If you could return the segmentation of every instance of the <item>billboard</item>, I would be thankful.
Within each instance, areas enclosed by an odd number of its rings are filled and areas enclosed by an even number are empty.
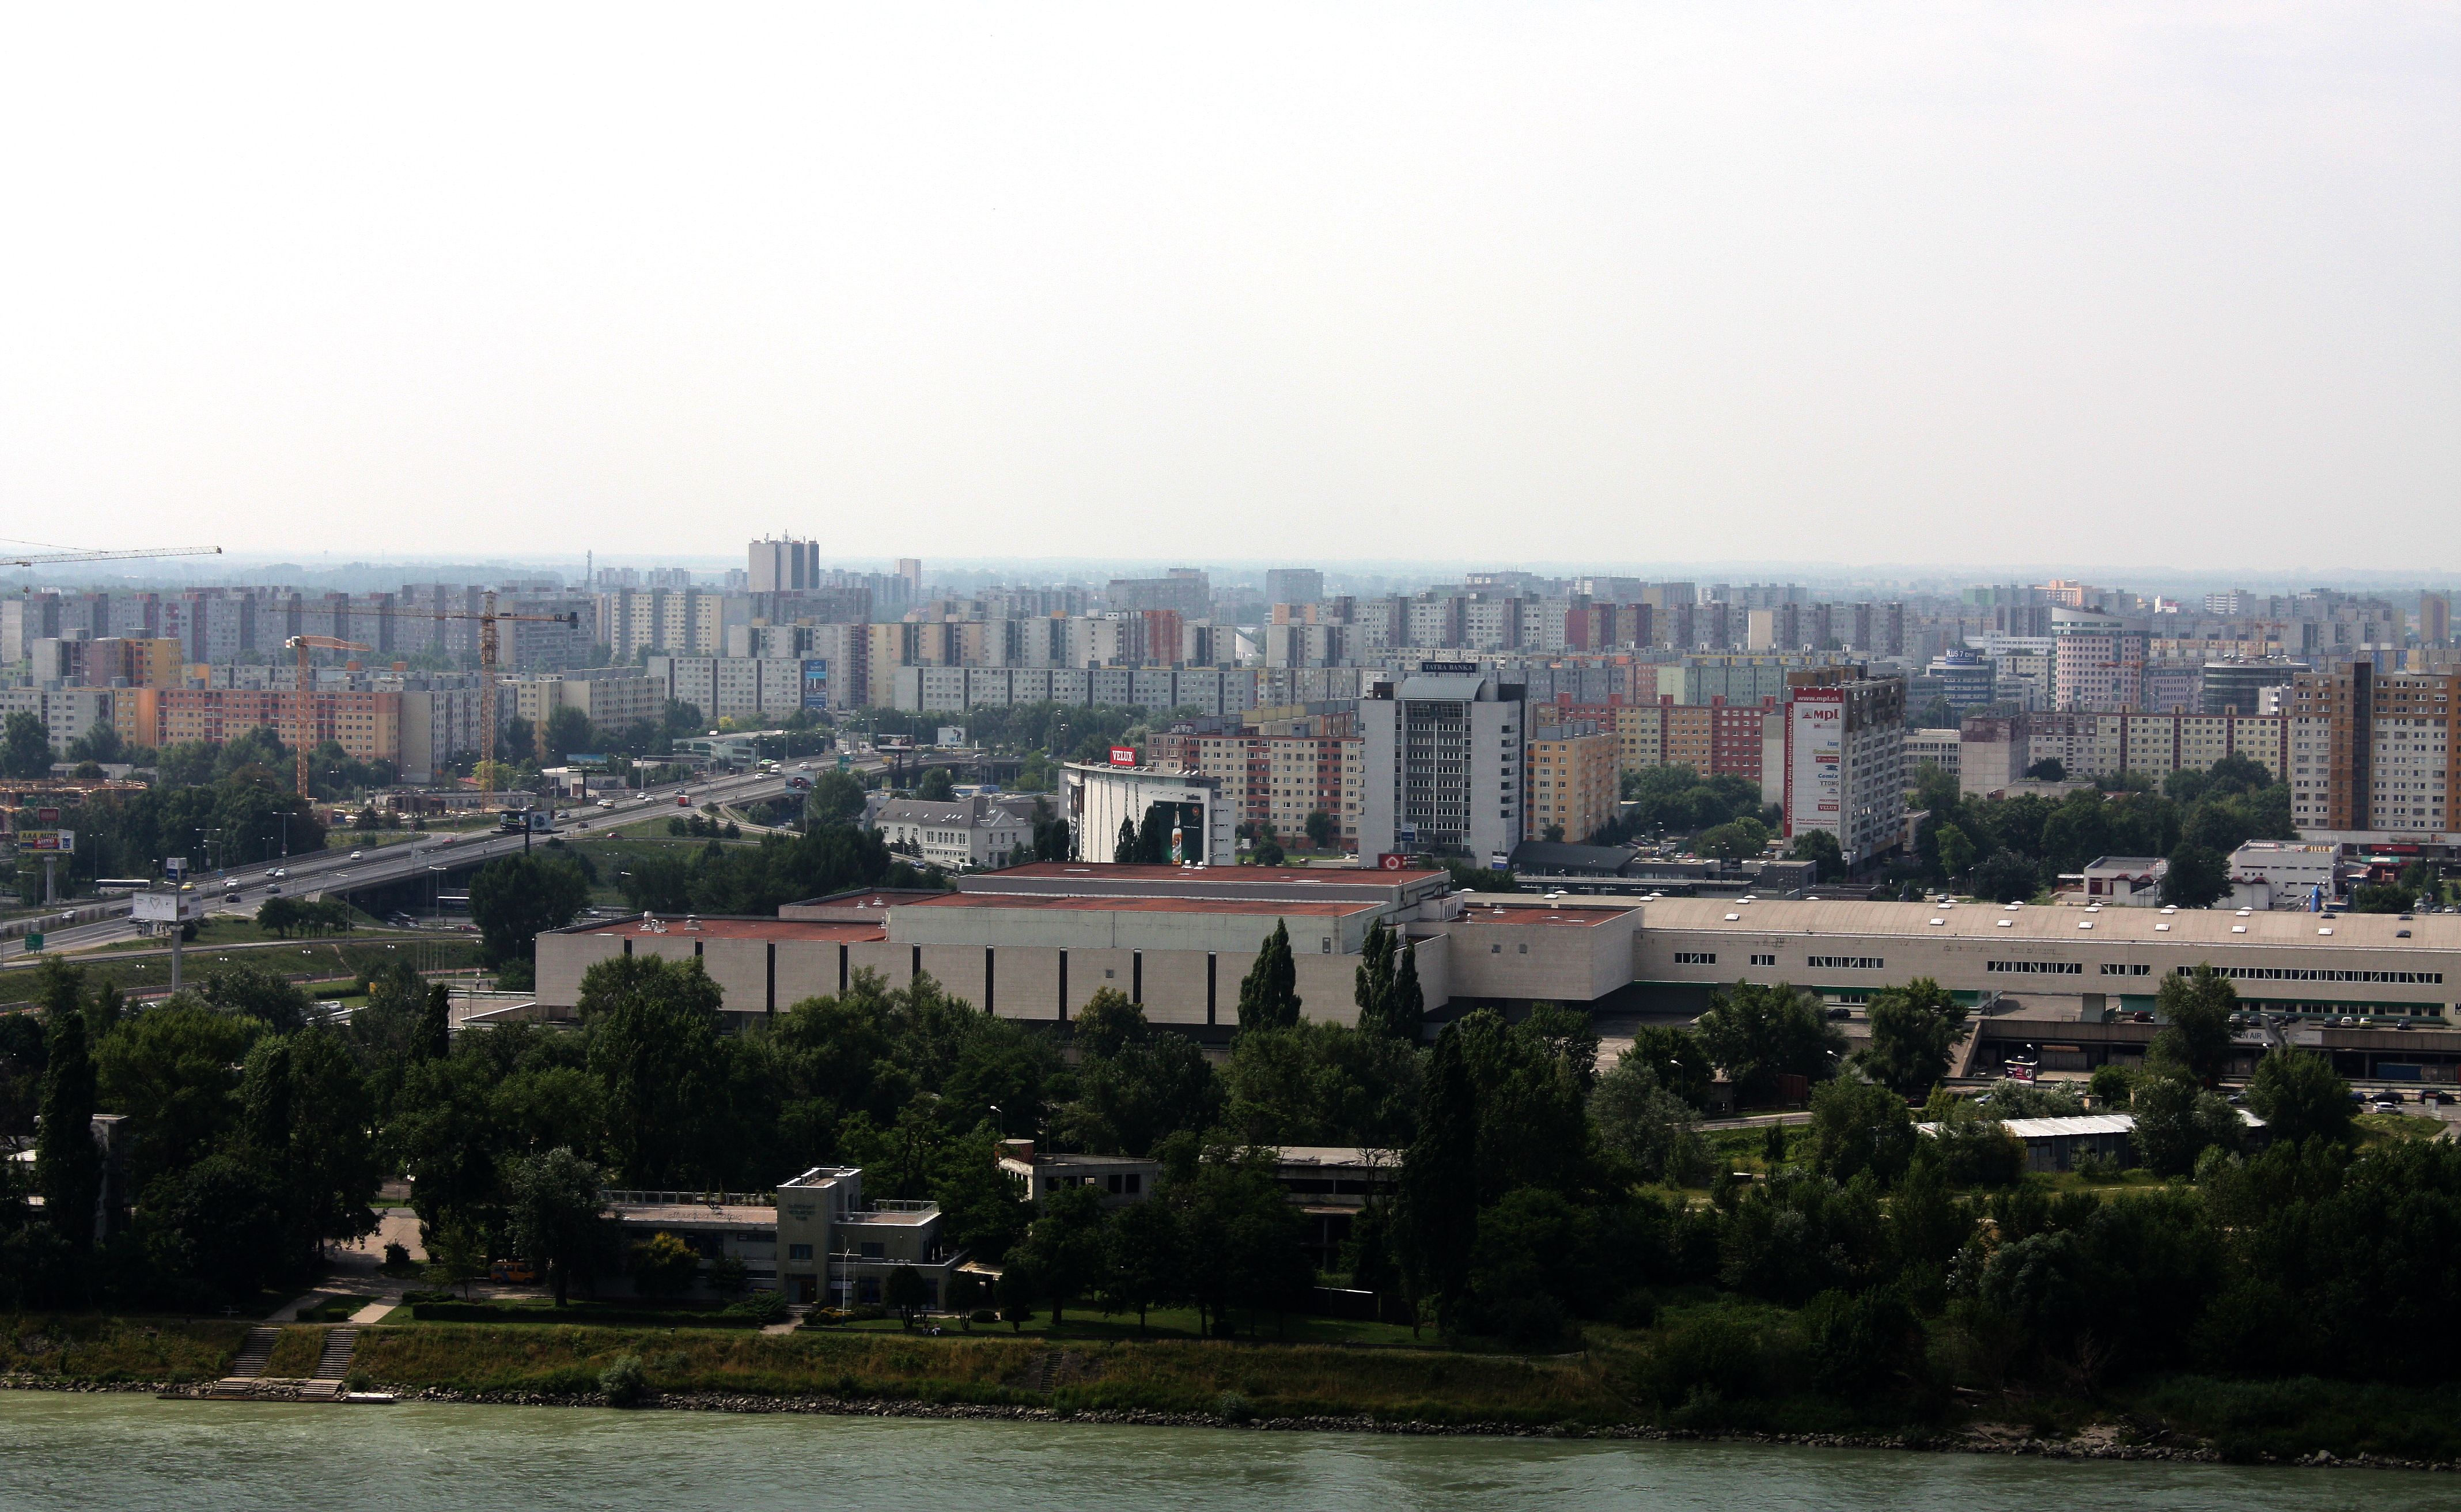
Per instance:
[[[1845,692],[1831,688],[1799,689],[1789,709],[1787,732],[1785,783],[1785,834],[1790,838],[1817,829],[1828,830],[1845,840],[1842,814],[1842,751],[1846,719]]]
[[[1109,749],[1109,764],[1115,767],[1135,767],[1138,763],[1135,747],[1114,745]]]
[[[16,831],[15,839],[20,851],[43,853],[70,854],[75,851],[75,831],[60,829],[28,829]]]
[[[203,917],[203,899],[195,893],[166,892],[147,892],[135,895],[132,901],[132,917],[140,922],[168,923],[191,921]]]
[[[806,658],[802,661],[802,683],[801,707],[806,711],[824,712],[829,709],[827,661],[822,658]]]

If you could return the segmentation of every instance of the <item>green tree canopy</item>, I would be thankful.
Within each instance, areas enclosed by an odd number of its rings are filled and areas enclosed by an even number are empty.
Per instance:
[[[538,933],[564,927],[579,915],[588,901],[588,885],[578,864],[562,857],[532,854],[507,857],[488,862],[472,878],[469,907],[481,932],[481,954],[490,966],[533,959]]]
[[[1724,1071],[1736,1087],[1737,1098],[1745,1105],[1765,1103],[1776,1096],[1776,1075],[1792,1073],[1817,1082],[1832,1075],[1846,1046],[1842,1034],[1828,1023],[1811,996],[1785,983],[1763,986],[1741,981],[1713,992],[1710,1005],[1695,1029],[1712,1062]]]
[[[1295,966],[1286,923],[1278,919],[1239,988],[1238,1023],[1241,1030],[1287,1028],[1300,1021],[1301,1001],[1295,990]]]
[[[1869,1006],[1871,1041],[1853,1056],[1857,1068],[1902,1097],[1922,1097],[1946,1075],[1954,1046],[1959,1041],[1967,1010],[1934,979],[1924,977],[1872,994]]]

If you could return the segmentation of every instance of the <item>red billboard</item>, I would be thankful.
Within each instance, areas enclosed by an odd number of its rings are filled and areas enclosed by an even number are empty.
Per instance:
[[[1114,746],[1110,748],[1109,760],[1110,764],[1116,767],[1135,767],[1138,763],[1136,748],[1128,746]]]

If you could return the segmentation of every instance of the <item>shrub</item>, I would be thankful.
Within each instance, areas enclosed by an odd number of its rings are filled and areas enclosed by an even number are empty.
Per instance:
[[[1658,1301],[1654,1293],[1646,1289],[1637,1289],[1627,1294],[1617,1303],[1613,1318],[1616,1326],[1631,1330],[1646,1330],[1656,1323],[1658,1312]]]
[[[1237,1391],[1223,1391],[1216,1399],[1215,1410],[1218,1416],[1232,1423],[1244,1423],[1254,1417],[1254,1410],[1249,1398]]]
[[[727,1315],[748,1317],[765,1324],[781,1322],[791,1315],[791,1308],[783,1293],[773,1290],[756,1290],[730,1304],[723,1311]]]
[[[1762,1350],[1755,1331],[1737,1319],[1715,1312],[1693,1315],[1661,1327],[1643,1375],[1644,1382],[1662,1406],[1673,1409],[1703,1394],[1731,1399],[1755,1395],[1762,1375]]]
[[[649,1395],[646,1374],[638,1355],[628,1354],[618,1358],[601,1374],[598,1379],[599,1389],[610,1406],[624,1408],[635,1406]]]
[[[974,1324],[984,1325],[994,1324],[1000,1320],[999,1315],[995,1310],[988,1308],[976,1308],[969,1315],[969,1321]]]
[[[1558,1344],[1567,1334],[1567,1320],[1562,1307],[1551,1296],[1540,1293],[1509,1298],[1492,1308],[1492,1320],[1497,1332],[1507,1343],[1517,1349],[1533,1349]]]

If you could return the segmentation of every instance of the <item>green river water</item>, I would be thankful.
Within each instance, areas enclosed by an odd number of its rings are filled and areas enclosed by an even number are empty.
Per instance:
[[[0,1508],[317,1509],[321,1512],[439,1512],[443,1509],[600,1508],[667,1512],[876,1507],[903,1512],[1130,1508],[1196,1512],[1252,1507],[1373,1512],[1407,1509],[1592,1508],[1929,1512],[2303,1512],[2345,1508],[2393,1512],[2461,1506],[2461,1479],[2414,1473],[2056,1461],[2001,1457],[1706,1445],[1391,1437],[868,1418],[423,1405],[363,1408],[164,1402],[143,1395],[0,1392]]]

